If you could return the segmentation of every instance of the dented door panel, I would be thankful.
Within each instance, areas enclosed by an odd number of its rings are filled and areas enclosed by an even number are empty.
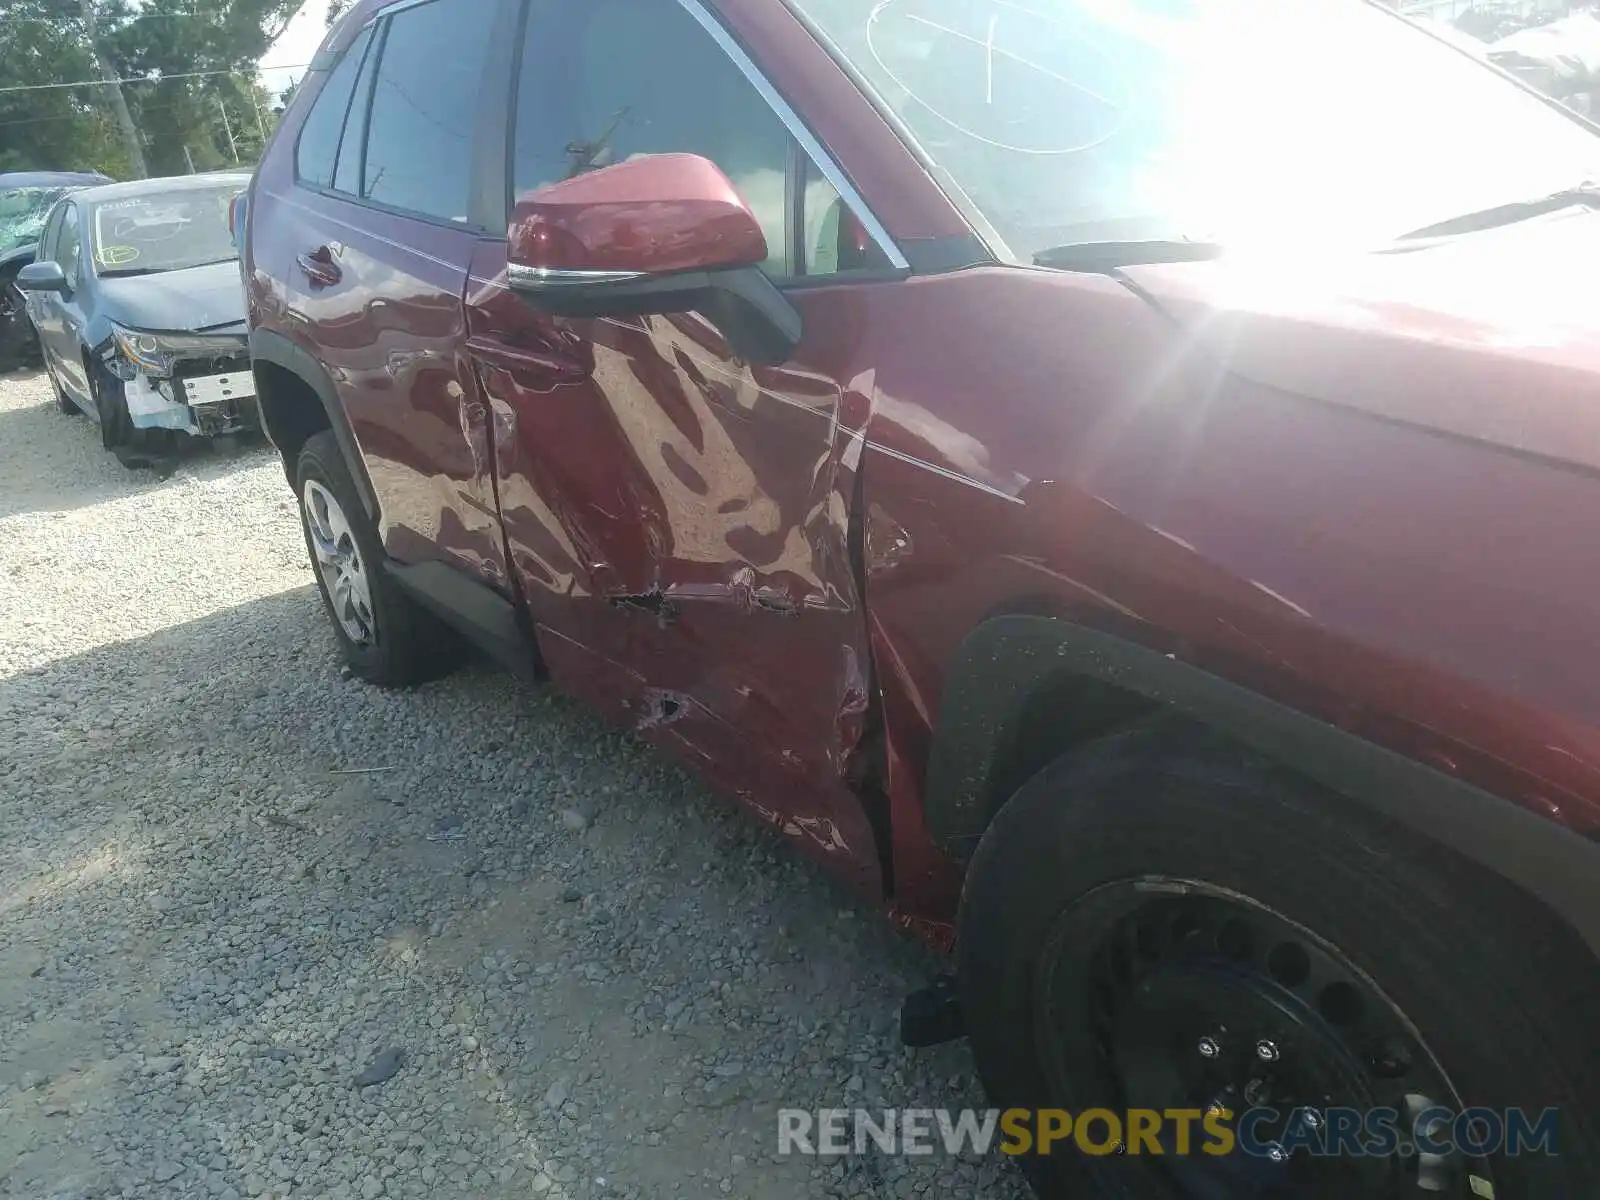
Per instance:
[[[843,774],[844,760],[860,737],[865,688],[861,655],[866,632],[849,560],[849,505],[853,475],[841,463],[849,439],[838,436],[839,383],[796,366],[754,369],[730,359],[711,327],[693,315],[655,320],[640,372],[649,379],[648,403],[619,406],[620,420],[638,467],[654,478],[663,507],[652,583],[675,609],[674,634],[663,649],[684,689],[764,745],[812,787]]]
[[[534,314],[503,286],[504,250],[477,260],[468,291],[469,348],[489,403],[501,511],[513,570],[539,631],[541,648],[554,679],[685,758],[814,853],[832,861],[871,893],[882,887],[871,821],[848,782],[867,719],[871,683],[865,621],[852,572],[848,538],[854,473],[844,463],[854,442],[840,420],[845,390],[833,375],[798,364],[759,370],[734,360],[719,334],[699,316],[567,322]]]
[[[573,327],[534,313],[504,285],[505,243],[484,243],[476,257],[467,290],[468,351],[488,406],[500,512],[513,576],[536,624],[621,665],[637,658],[645,649],[632,643],[645,631],[619,607],[619,598],[649,589],[648,517],[642,516],[655,502],[627,472],[614,418],[596,385],[597,375],[616,368],[596,359],[594,346]]]
[[[478,239],[470,232],[372,210],[333,195],[309,194],[298,199],[277,198],[273,206],[272,243],[302,249],[321,248],[340,267],[335,282],[314,285],[297,269],[283,272],[283,319],[290,338],[317,355],[336,386],[377,497],[382,544],[399,563],[441,561],[500,591],[507,589],[504,550],[496,509],[484,399],[460,350],[463,332],[461,290]]]
[[[649,479],[660,507],[650,511],[650,595],[660,598],[657,647],[647,673],[659,691],[688,698],[663,714],[655,695],[642,698],[639,719],[644,731],[669,730],[760,813],[822,856],[847,861],[870,887],[878,887],[878,848],[861,802],[850,786],[868,717],[871,684],[865,622],[849,551],[854,472],[843,387],[832,375],[794,362],[775,368],[754,368],[733,358],[717,331],[693,314],[651,319],[640,327],[611,326],[597,340],[626,355],[639,388],[607,392],[634,471]]]

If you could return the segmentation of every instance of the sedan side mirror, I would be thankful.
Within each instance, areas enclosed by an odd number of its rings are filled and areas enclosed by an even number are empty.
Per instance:
[[[38,292],[53,293],[65,295],[71,290],[62,268],[55,261],[37,261],[23,266],[15,278],[15,285],[21,292]]]
[[[716,325],[737,355],[755,363],[778,363],[790,358],[802,332],[800,315],[759,268],[768,251],[760,225],[724,174],[710,161],[689,153],[642,156],[538,189],[517,202],[509,230],[508,283],[531,307],[560,317],[623,316],[698,311]]]

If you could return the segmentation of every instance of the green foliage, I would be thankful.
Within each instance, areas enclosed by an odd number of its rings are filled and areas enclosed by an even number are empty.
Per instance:
[[[100,54],[118,77],[135,80],[122,86],[151,174],[173,174],[213,168],[233,165],[235,144],[240,162],[254,163],[273,121],[273,97],[255,84],[255,64],[300,5],[297,0],[66,0],[5,0],[0,25],[0,86],[98,80],[101,72],[90,43],[86,5],[92,5]],[[128,178],[132,168],[106,85],[96,85],[0,92],[0,171],[30,169],[98,169],[116,178]],[[227,72],[191,78],[161,78],[195,72]]]
[[[87,97],[75,89],[0,92],[0,170],[38,169],[107,168],[117,156],[114,133],[108,114],[87,103]],[[71,6],[61,0],[14,0],[5,7],[5,19],[0,22],[0,61],[7,65],[1,82],[6,86],[35,84],[93,76],[95,69],[92,57],[71,31]],[[127,168],[126,160],[115,164]]]

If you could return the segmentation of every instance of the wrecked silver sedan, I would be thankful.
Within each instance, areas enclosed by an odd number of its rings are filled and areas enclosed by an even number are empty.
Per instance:
[[[170,451],[176,438],[236,433],[258,424],[244,322],[244,298],[227,220],[230,203],[250,182],[245,174],[216,174],[121,183],[86,189],[64,198],[48,216],[35,262],[21,270],[16,285],[25,293],[57,401],[64,412],[82,411],[99,421],[103,443],[130,466],[144,465]]]

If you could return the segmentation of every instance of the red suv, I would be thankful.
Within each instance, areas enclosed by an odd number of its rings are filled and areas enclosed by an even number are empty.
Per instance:
[[[1600,1196],[1600,535],[1600,313],[1585,255],[1600,252],[1597,129],[1380,6],[1351,0],[482,0],[360,1],[328,38],[254,179],[243,250],[260,412],[296,493],[332,623],[354,673],[382,686],[427,680],[474,642],[522,674],[548,678],[680,756],[924,935],[957,946],[955,989],[920,995],[915,1041],[965,1029],[996,1106],[1251,1112],[1253,1151],[1240,1156],[1156,1155],[1173,1128],[1110,1155],[1026,1154],[1033,1182],[1047,1196]],[[1333,1111],[1398,1114],[1401,1137],[1316,1149]],[[1467,1135],[1556,1110],[1558,1154]]]

